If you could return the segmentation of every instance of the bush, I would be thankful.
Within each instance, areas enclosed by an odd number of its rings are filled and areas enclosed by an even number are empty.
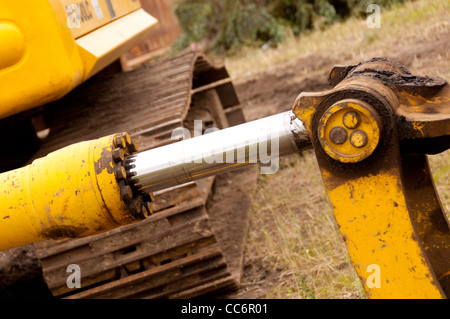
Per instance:
[[[190,0],[192,1],[184,1],[175,6],[175,13],[179,20],[180,25],[186,37],[192,41],[199,41],[203,39],[207,36],[209,31],[211,27],[211,19],[214,15],[214,7],[213,3],[209,3],[204,1]]]
[[[285,28],[290,28],[296,36],[305,30],[313,28],[316,22],[324,21],[327,25],[346,18],[351,15],[365,15],[367,6],[371,4],[378,4],[384,8],[389,8],[392,4],[406,2],[407,0],[279,0],[180,0],[175,6],[175,13],[178,18],[182,29],[184,33],[174,45],[175,51],[187,47],[190,43],[203,41],[207,43],[206,51],[221,53],[232,51],[242,46],[259,45],[265,42],[278,43],[284,38]]]
[[[251,45],[254,43],[272,41],[277,42],[281,41],[283,37],[283,32],[281,27],[277,22],[267,11],[264,7],[262,9],[253,3],[243,5],[240,0],[230,0],[225,1],[223,14],[225,18],[221,19],[218,33],[214,39],[212,46],[216,51],[225,52],[234,49],[243,45]]]
[[[244,45],[250,45],[271,40],[277,42],[281,41],[283,37],[283,28],[266,9],[264,6],[260,7],[253,1],[244,4],[241,0],[211,1],[185,0],[175,5],[175,13],[179,21],[184,34],[175,44],[176,48],[181,48],[186,47],[192,42],[198,42],[206,39],[209,43],[208,50],[216,52],[226,52]]]

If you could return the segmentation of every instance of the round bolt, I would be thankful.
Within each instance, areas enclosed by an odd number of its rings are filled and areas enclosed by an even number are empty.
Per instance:
[[[123,180],[127,178],[127,175],[126,171],[124,167],[120,165],[117,165],[114,170],[115,176],[117,180]]]
[[[143,212],[146,218],[147,216],[148,218],[148,215],[152,214],[152,210],[151,206],[149,202],[143,202]]]
[[[336,102],[325,110],[317,124],[317,135],[322,148],[325,153],[333,159],[343,163],[357,163],[371,156],[378,145],[381,138],[382,129],[377,111],[370,105],[363,101],[355,99],[345,99]]]
[[[132,143],[131,137],[130,136],[127,132],[123,132],[121,135],[124,140],[127,147],[129,147]]]
[[[367,145],[368,141],[368,137],[366,133],[364,131],[360,130],[357,130],[350,134],[350,144],[357,148],[361,148]]]
[[[126,148],[126,142],[124,138],[122,137],[124,136],[115,136],[114,139],[114,145],[119,148],[124,149]]]
[[[123,161],[125,157],[124,151],[120,148],[116,148],[112,150],[112,155],[114,162],[118,163]]]
[[[343,144],[347,140],[348,134],[344,127],[338,126],[333,128],[332,128],[330,132],[329,133],[329,137],[332,143],[337,144]]]
[[[136,218],[140,219],[144,219],[145,217],[146,216],[142,214],[143,207],[142,209],[142,202],[141,202],[137,199],[135,199],[128,204],[128,207],[131,212]]]
[[[343,117],[343,122],[344,126],[350,129],[354,129],[358,127],[359,126],[361,122],[361,118],[359,114],[357,112],[353,111],[348,111]]]
[[[126,202],[130,202],[131,201],[133,197],[133,193],[132,190],[130,186],[124,186],[120,188],[120,195],[122,199]]]
[[[138,150],[138,145],[136,140],[132,140],[130,145],[128,145],[128,150],[132,153],[137,152]]]

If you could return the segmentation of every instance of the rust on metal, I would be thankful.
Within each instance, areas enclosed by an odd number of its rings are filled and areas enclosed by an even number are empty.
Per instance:
[[[343,118],[343,122],[344,126],[350,129],[354,129],[358,127],[361,122],[361,119],[360,114],[354,111],[350,111],[346,113]]]
[[[351,144],[355,147],[358,148],[360,148],[366,146],[368,142],[368,137],[366,133],[364,131],[360,130],[355,130],[357,131],[352,132],[349,139]]]
[[[329,137],[333,144],[342,144],[346,141],[348,137],[348,133],[347,132],[344,128],[340,126],[335,126],[337,127],[332,128],[329,134]]]
[[[104,147],[101,154],[100,158],[94,162],[94,168],[97,175],[101,174],[105,169],[108,174],[113,174],[114,172],[114,166],[112,162],[112,158],[111,149],[107,147]]]

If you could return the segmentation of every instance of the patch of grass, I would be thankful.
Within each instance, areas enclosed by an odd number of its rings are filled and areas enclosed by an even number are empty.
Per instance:
[[[334,57],[340,57],[340,64],[349,61],[359,61],[376,56],[382,56],[395,49],[412,43],[416,43],[418,39],[424,39],[434,37],[438,34],[448,31],[450,20],[450,2],[446,0],[417,0],[401,5],[395,5],[388,11],[381,10],[381,29],[372,29],[367,27],[365,19],[354,17],[342,22],[338,22],[322,30],[308,31],[296,37],[292,34],[286,36],[285,40],[276,48],[265,50],[250,48],[241,50],[238,55],[232,56],[225,59],[227,69],[234,80],[237,81],[242,77],[260,70],[273,68],[280,64],[289,62],[315,55]],[[440,64],[437,75],[447,78],[450,76],[450,66],[446,62]]]
[[[279,272],[279,282],[267,293],[266,298],[361,298],[363,295],[352,266],[347,256],[344,244],[342,240],[325,192],[322,183],[315,157],[312,152],[307,152],[302,156],[294,156],[281,159],[280,166],[280,171],[273,175],[261,175],[257,192],[254,199],[251,216],[251,224],[247,246],[247,251],[251,253],[251,258],[260,259],[274,271]]]
[[[450,149],[445,152],[441,153],[437,155],[429,156],[429,163],[432,174],[435,184],[436,189],[439,195],[443,209],[447,214],[447,218],[450,219]]]

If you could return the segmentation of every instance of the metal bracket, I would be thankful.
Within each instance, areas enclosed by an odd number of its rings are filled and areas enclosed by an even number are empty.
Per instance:
[[[450,85],[443,79],[411,75],[404,67],[386,59],[377,58],[352,66],[337,66],[331,71],[329,81],[335,88],[324,92],[300,94],[293,107],[294,113],[301,119],[311,138],[326,190],[352,262],[368,296],[372,298],[444,298],[450,295],[450,229],[434,186],[425,154],[435,154],[450,148]]]

